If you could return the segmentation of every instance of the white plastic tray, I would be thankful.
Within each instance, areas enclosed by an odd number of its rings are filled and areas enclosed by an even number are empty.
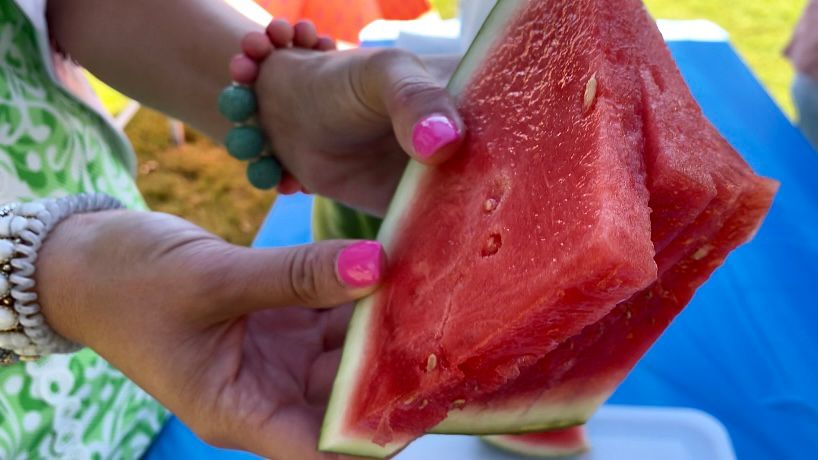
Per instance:
[[[571,458],[580,460],[735,460],[735,455],[726,429],[713,417],[700,411],[690,409],[650,408],[623,406],[605,406],[588,422],[588,432],[592,448],[590,452]],[[481,442],[478,437],[430,435],[418,440],[397,456],[395,460],[516,460],[524,457],[502,452]]]

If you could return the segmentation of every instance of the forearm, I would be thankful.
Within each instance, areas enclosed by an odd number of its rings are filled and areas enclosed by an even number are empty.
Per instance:
[[[216,139],[221,139],[230,126],[217,112],[216,100],[221,89],[229,83],[227,65],[231,57],[238,52],[242,36],[252,30],[260,30],[261,26],[248,19],[222,0],[50,0],[48,8],[49,23],[53,37],[66,52],[105,82],[140,102],[185,121]]]

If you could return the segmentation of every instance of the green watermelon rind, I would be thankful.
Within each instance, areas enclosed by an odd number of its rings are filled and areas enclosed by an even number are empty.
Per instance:
[[[377,293],[357,303],[348,329],[340,366],[335,381],[320,435],[319,450],[366,457],[384,458],[394,454],[405,446],[410,440],[396,440],[384,446],[377,445],[369,438],[344,432],[346,403],[351,400],[357,383],[356,378],[367,354],[365,347]],[[444,434],[465,434],[482,435],[538,432],[584,424],[608,396],[608,392],[583,398],[576,398],[570,404],[560,405],[549,402],[540,407],[531,405],[531,400],[511,403],[505,408],[461,409],[451,411],[445,420],[429,432]],[[497,3],[481,29],[448,85],[449,92],[456,96],[462,92],[472,75],[496,42],[497,31],[502,31],[523,3],[505,1]],[[401,221],[411,208],[416,190],[424,177],[427,167],[415,161],[410,161],[400,183],[378,234],[378,239],[389,254]]]
[[[578,455],[586,452],[590,450],[590,446],[584,440],[581,446],[566,448],[557,448],[549,446],[537,446],[537,444],[516,442],[511,436],[500,435],[494,436],[482,436],[481,440],[495,448],[516,454],[528,457],[545,458],[558,458]]]

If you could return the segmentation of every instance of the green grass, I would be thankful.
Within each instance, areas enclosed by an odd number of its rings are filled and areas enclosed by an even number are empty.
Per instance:
[[[165,117],[149,109],[141,109],[125,131],[133,144],[139,160],[137,183],[151,209],[181,216],[236,244],[248,245],[263,221],[275,197],[275,193],[259,191],[249,186],[245,177],[245,164],[231,158],[224,149],[191,129],[187,130],[187,143],[182,146],[174,146],[170,139],[169,125]]]
[[[708,19],[719,24],[730,33],[732,41],[741,55],[788,115],[793,115],[793,107],[789,92],[789,86],[793,76],[793,71],[788,61],[784,59],[782,52],[788,41],[799,16],[806,4],[806,0],[645,0],[646,4],[655,17],[673,19]]]

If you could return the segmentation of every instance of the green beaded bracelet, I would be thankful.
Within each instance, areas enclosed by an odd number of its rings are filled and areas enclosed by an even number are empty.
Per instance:
[[[272,189],[278,186],[284,175],[282,167],[271,152],[269,143],[257,121],[258,103],[256,95],[252,87],[258,77],[259,65],[273,50],[272,43],[266,33],[250,32],[242,41],[242,54],[235,56],[230,64],[230,71],[233,83],[221,92],[218,99],[218,111],[234,125],[225,138],[224,143],[230,155],[239,160],[249,162],[247,168],[247,178],[254,187],[264,190]]]
[[[224,89],[220,95],[218,103],[220,112],[230,121],[236,123],[244,122],[252,117],[257,112],[257,102],[255,94],[249,87],[234,84]]]

